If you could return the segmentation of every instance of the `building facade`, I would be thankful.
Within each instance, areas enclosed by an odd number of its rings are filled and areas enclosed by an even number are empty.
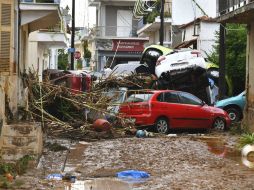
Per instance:
[[[96,6],[96,26],[90,34],[90,43],[92,43],[91,47],[93,48],[92,58],[93,70],[101,71],[105,66],[113,68],[116,64],[125,63],[132,61],[139,61],[142,52],[144,48],[144,43],[147,42],[147,38],[139,38],[137,35],[137,28],[138,22],[133,16],[132,11],[136,0],[114,0],[110,1],[104,0],[89,0],[89,6]]]
[[[139,37],[148,37],[150,42],[146,45],[159,44],[160,40],[160,25],[161,27],[160,12],[161,4],[159,3],[155,3],[159,1],[143,1],[141,5],[140,1],[136,1],[136,4],[133,12],[139,20],[138,21],[138,29],[137,33]],[[164,9],[164,34],[163,45],[166,47],[172,47],[172,0],[165,0]],[[146,9],[146,11],[141,14],[140,13],[140,9]]]
[[[60,1],[58,0],[23,0],[19,1],[5,0],[0,0],[0,26],[1,24],[0,31],[1,34],[0,43],[0,104],[4,106],[0,106],[0,123],[5,123],[12,120],[16,120],[18,117],[18,107],[26,106],[24,90],[21,77],[22,73],[30,70],[37,72],[41,79],[43,69],[50,67],[50,61],[55,60],[55,59],[50,60],[50,52],[51,48],[66,47],[66,40],[65,33],[62,27],[63,23],[59,5]],[[58,57],[54,55],[54,58]]]
[[[223,24],[234,23],[247,24],[248,33],[247,34],[246,60],[246,100],[247,100],[245,108],[243,124],[248,127],[250,131],[254,132],[254,0],[242,0],[228,1],[218,0],[218,9],[217,7],[219,17],[218,21]]]
[[[175,48],[186,48],[190,47],[190,48],[199,50],[201,52],[202,56],[206,58],[207,56],[208,55],[212,53],[214,49],[213,48],[216,42],[216,34],[219,30],[220,24],[214,19],[210,18],[206,16],[202,16],[202,17],[195,19],[195,20],[180,27],[179,28],[182,32],[181,31],[182,36],[181,41],[183,42],[174,47]]]

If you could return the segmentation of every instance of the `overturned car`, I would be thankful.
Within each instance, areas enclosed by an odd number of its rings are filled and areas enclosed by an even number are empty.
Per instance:
[[[168,89],[179,90],[189,92],[195,95],[209,104],[214,104],[215,100],[216,94],[218,90],[213,81],[214,79],[210,73],[215,74],[211,71],[217,71],[218,67],[213,64],[207,63],[199,51],[190,49],[170,50],[165,55],[164,51],[160,50],[160,46],[153,47],[147,48],[144,52],[140,63],[144,66],[148,67],[149,72],[157,77],[157,79],[154,83],[152,87],[154,89]],[[136,68],[136,73],[141,73],[143,69]],[[209,70],[210,72],[206,72]]]

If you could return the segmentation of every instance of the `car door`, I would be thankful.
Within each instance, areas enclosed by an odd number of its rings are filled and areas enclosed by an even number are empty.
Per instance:
[[[187,128],[208,128],[211,124],[211,112],[209,111],[209,107],[205,104],[204,104],[202,100],[201,100],[195,96],[189,93],[183,92],[179,92],[179,98],[181,105],[183,105],[181,114],[179,115],[179,119],[184,120],[186,121],[184,122]]]
[[[158,101],[160,115],[163,115],[169,118],[169,123],[171,128],[182,128],[186,126],[186,120],[182,120],[178,118],[180,117],[183,107],[183,105],[179,103],[179,99],[178,94],[177,92],[164,92],[159,95],[157,99]]]

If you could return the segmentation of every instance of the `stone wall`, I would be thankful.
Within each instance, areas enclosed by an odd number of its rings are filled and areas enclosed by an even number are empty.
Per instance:
[[[42,150],[43,142],[41,125],[38,123],[16,123],[18,124],[5,125],[4,123],[0,131],[1,132],[0,139],[0,154],[4,160],[8,161],[12,161],[17,160],[21,158],[26,155],[35,156],[35,158],[39,158],[42,152]]]

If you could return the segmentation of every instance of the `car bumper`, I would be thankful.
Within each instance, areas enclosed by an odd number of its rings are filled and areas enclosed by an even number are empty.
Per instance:
[[[229,116],[225,117],[226,124],[226,128],[229,128],[231,124],[231,121],[229,117],[227,117]]]

